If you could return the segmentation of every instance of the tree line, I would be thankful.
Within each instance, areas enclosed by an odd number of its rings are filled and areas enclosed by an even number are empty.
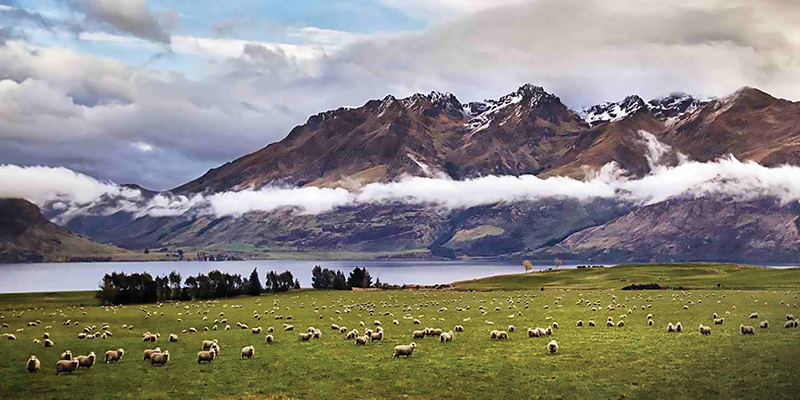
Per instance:
[[[201,273],[196,276],[189,276],[184,280],[179,272],[173,270],[169,275],[153,277],[150,273],[137,273],[127,274],[123,272],[113,272],[109,274],[105,274],[96,297],[106,304],[124,304],[147,303],[170,300],[200,300],[233,297],[243,295],[259,295],[262,291],[277,292],[283,292],[300,288],[299,280],[295,279],[290,271],[279,273],[270,270],[263,286],[259,276],[258,272],[255,268],[248,279],[238,274],[230,274],[215,270],[210,272],[206,275]]]
[[[366,268],[355,267],[346,279],[341,270],[334,271],[327,268],[322,269],[318,264],[312,270],[312,288],[317,289],[342,290],[351,290],[351,288],[366,288],[373,287],[372,277]],[[375,282],[374,286],[378,287],[382,285],[379,279]]]

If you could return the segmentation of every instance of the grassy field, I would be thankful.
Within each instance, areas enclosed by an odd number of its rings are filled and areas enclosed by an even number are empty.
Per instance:
[[[335,399],[660,398],[797,398],[800,391],[800,328],[783,329],[786,313],[800,314],[796,306],[800,280],[797,270],[768,270],[727,265],[644,265],[496,277],[457,284],[460,289],[482,289],[478,292],[442,290],[341,292],[304,290],[285,294],[180,304],[146,305],[150,318],[136,305],[103,310],[89,292],[0,295],[1,321],[11,325],[0,333],[16,333],[17,341],[0,340],[0,398],[19,399],[239,399],[262,399],[277,395],[300,399]],[[99,360],[90,370],[80,369],[71,375],[55,376],[55,363],[60,353],[69,348],[74,354],[102,353],[122,347],[127,352],[120,362],[108,365]],[[449,330],[459,324],[466,328],[447,344],[430,337],[416,340],[418,347],[411,358],[391,359],[393,346],[410,343],[412,330],[431,327]],[[362,331],[360,320],[370,326],[375,319],[383,322],[385,340],[360,346],[329,329],[331,323]],[[198,365],[195,358],[203,340],[217,338],[223,353],[209,365]],[[114,336],[107,339],[80,340],[76,337],[85,325],[99,325],[108,321]],[[171,361],[162,368],[142,360],[142,349],[156,347],[170,351]],[[237,322],[264,328],[275,327],[275,344],[265,344],[266,333],[255,335],[236,327]],[[546,327],[556,320],[560,326],[549,338],[527,338],[526,327]],[[629,283],[654,283],[686,290],[620,291]],[[301,343],[296,336],[310,325],[322,330],[322,339]],[[757,329],[754,336],[742,336],[737,329],[740,323],[755,325],[769,319],[770,329]],[[518,328],[506,342],[489,339],[491,329],[506,329],[511,324]],[[42,360],[43,370],[34,374],[25,371],[25,359],[35,354]],[[48,331],[56,345],[51,349],[32,342]],[[257,352],[252,360],[240,360],[240,348],[252,344]],[[162,338],[155,344],[141,342],[143,331],[159,332]],[[234,329],[203,332],[224,317]],[[544,349],[551,338],[557,340],[561,349],[553,356]],[[626,322],[622,328],[604,326],[607,315]],[[665,326],[680,321],[685,328],[683,333],[667,333]],[[711,336],[701,336],[696,329],[700,323],[711,326]],[[578,320],[596,320],[598,327],[575,327]],[[712,324],[714,311],[726,319],[723,325]],[[165,340],[171,332],[180,335],[177,344]],[[605,309],[611,302],[625,304],[610,312]],[[281,328],[286,321],[297,328],[289,333]],[[28,328],[26,322],[39,319],[43,325]],[[293,316],[291,321],[274,319],[277,314]],[[647,313],[653,314],[655,326],[647,326]],[[64,320],[78,321],[78,325],[62,326]],[[759,319],[747,319],[751,312],[759,312]],[[180,333],[193,326],[199,333]],[[122,330],[122,324],[134,325],[134,330]]]

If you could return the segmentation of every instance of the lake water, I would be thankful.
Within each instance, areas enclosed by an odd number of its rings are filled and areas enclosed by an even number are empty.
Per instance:
[[[367,267],[373,279],[380,278],[381,282],[400,285],[405,284],[433,285],[503,274],[523,273],[523,267],[520,262],[462,261],[317,261],[295,260],[254,260],[249,261],[199,262],[123,262],[89,263],[0,264],[0,293],[93,290],[97,289],[104,275],[111,272],[148,272],[154,276],[167,274],[173,270],[178,271],[184,279],[191,275],[205,274],[215,269],[248,277],[253,269],[257,267],[262,283],[269,271],[282,272],[288,270],[300,281],[302,287],[311,287],[311,269],[316,265],[335,270],[340,269],[347,275],[356,266]],[[553,265],[535,265],[534,269],[547,269]],[[566,265],[561,268],[575,268]]]

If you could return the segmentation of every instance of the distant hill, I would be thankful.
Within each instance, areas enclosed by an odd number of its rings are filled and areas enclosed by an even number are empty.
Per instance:
[[[83,260],[110,259],[112,254],[124,251],[114,246],[97,243],[73,233],[45,219],[38,206],[26,200],[20,199],[0,199],[0,263],[31,262]]]

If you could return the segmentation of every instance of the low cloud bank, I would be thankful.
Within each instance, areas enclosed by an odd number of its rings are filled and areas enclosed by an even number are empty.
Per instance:
[[[136,216],[168,217],[192,213],[218,216],[239,216],[252,211],[271,211],[281,208],[292,208],[301,213],[316,214],[332,211],[338,207],[391,202],[434,205],[448,209],[466,208],[481,205],[559,197],[587,200],[595,198],[613,198],[637,204],[651,204],[681,196],[723,196],[737,200],[747,200],[759,197],[776,197],[785,203],[800,200],[800,167],[784,166],[769,168],[753,162],[742,162],[730,155],[711,162],[691,161],[677,152],[678,165],[664,165],[661,160],[673,149],[661,143],[653,135],[642,131],[642,141],[648,148],[647,158],[653,172],[642,178],[632,178],[615,163],[606,164],[597,172],[583,180],[561,177],[540,178],[532,175],[512,176],[489,176],[459,181],[442,178],[410,177],[397,182],[368,184],[356,193],[340,188],[292,188],[272,187],[189,197],[162,193],[148,196],[136,189],[98,180],[65,168],[33,166],[0,165],[0,198],[23,198],[56,211],[56,222],[63,223],[78,215],[109,215],[123,210]]]

